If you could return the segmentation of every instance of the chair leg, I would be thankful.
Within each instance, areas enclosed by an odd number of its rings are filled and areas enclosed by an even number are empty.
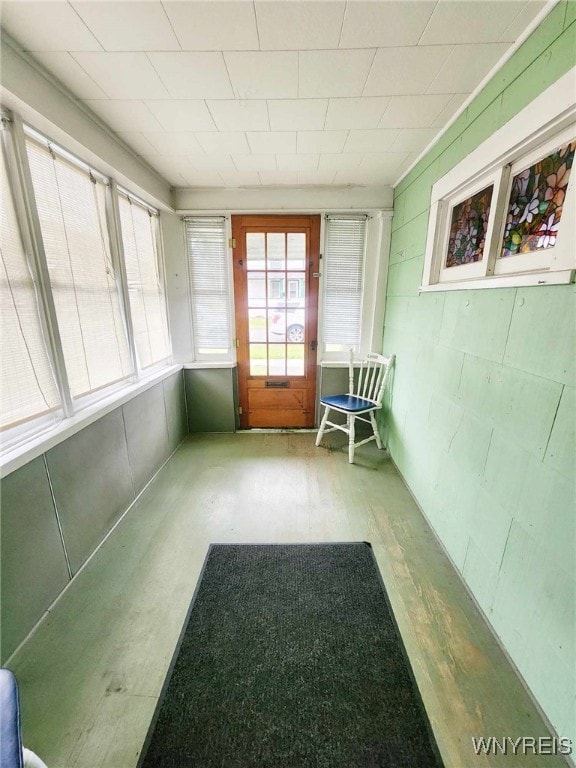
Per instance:
[[[348,416],[349,440],[349,463],[352,464],[354,463],[355,438],[355,416]]]
[[[370,418],[374,433],[378,449],[382,449],[382,443],[381,438],[379,433],[375,416],[374,411],[370,411]]]
[[[329,407],[325,406],[325,411],[321,421],[320,427],[317,436],[315,444],[317,446],[319,446],[322,439],[328,418],[330,409]]]

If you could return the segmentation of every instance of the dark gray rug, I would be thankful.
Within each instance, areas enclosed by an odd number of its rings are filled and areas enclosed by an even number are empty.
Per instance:
[[[434,768],[442,766],[369,543],[307,545],[212,545],[138,766],[145,768]]]

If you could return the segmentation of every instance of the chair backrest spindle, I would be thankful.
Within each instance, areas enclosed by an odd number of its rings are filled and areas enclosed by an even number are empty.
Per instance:
[[[349,362],[349,394],[365,399],[380,407],[390,372],[396,356],[385,357],[376,353],[368,353],[365,358],[357,362],[358,372],[357,382],[355,385],[354,366],[354,353],[351,347]]]

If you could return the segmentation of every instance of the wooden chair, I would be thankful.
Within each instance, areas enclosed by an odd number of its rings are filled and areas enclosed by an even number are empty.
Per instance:
[[[316,446],[319,446],[325,432],[330,432],[338,429],[349,435],[349,463],[354,463],[354,456],[355,448],[375,439],[379,450],[382,445],[375,418],[375,411],[381,409],[386,385],[395,359],[394,355],[387,357],[374,353],[368,353],[364,359],[355,364],[359,369],[357,385],[354,385],[354,354],[351,348],[349,364],[349,390],[347,394],[322,397],[320,403],[325,409],[316,440]],[[355,442],[355,424],[356,418],[372,425],[373,435],[359,442]],[[328,418],[331,410],[341,413],[346,415],[346,425],[332,423]],[[370,418],[364,418],[367,413]]]

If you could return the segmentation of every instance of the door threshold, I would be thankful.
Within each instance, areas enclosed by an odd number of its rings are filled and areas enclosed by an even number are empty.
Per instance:
[[[238,434],[263,433],[316,433],[318,428],[247,428],[245,429],[239,429],[235,432]]]

